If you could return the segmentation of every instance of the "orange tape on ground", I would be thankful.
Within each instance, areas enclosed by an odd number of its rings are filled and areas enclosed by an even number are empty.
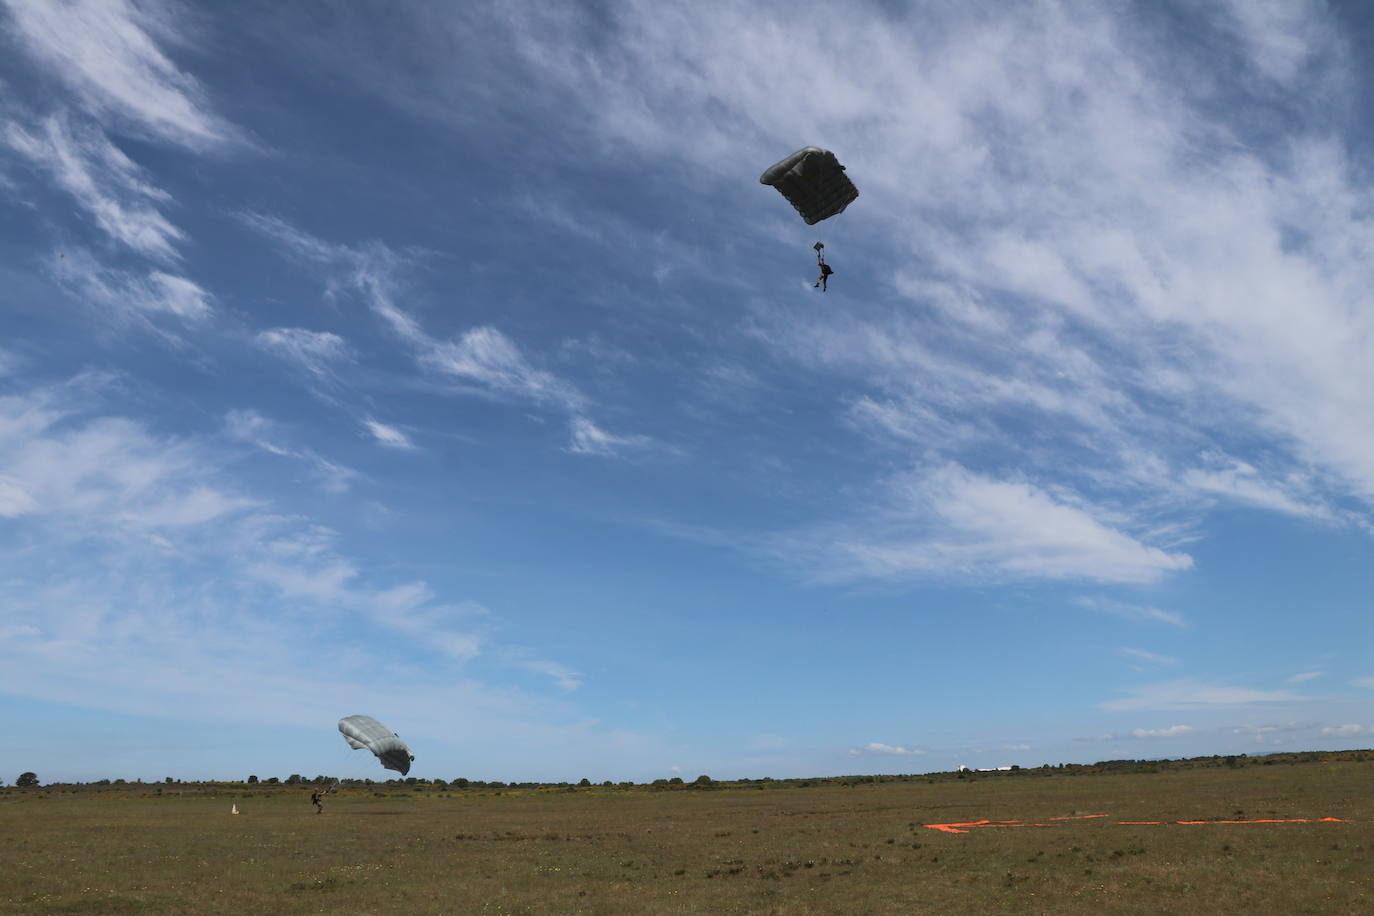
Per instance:
[[[1310,823],[1347,823],[1343,819],[1332,817],[1324,817],[1317,819],[1300,818],[1288,819],[1203,820],[1153,821],[1115,821],[1114,825],[1176,825],[1243,824]],[[998,827],[1049,827],[1068,826],[1064,824],[1029,822],[1017,820],[983,820],[937,824],[924,824],[926,828],[950,833],[965,834],[977,828]],[[1107,814],[1052,817],[1050,821],[1061,821],[1082,820],[1109,817]]]

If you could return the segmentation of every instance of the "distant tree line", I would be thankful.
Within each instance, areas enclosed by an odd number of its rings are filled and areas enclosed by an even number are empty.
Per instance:
[[[745,778],[718,781],[704,774],[687,784],[680,776],[656,779],[648,783],[605,780],[597,784],[585,777],[577,782],[511,781],[407,777],[380,780],[292,774],[284,779],[251,775],[241,782],[208,780],[189,783],[196,785],[239,785],[309,787],[335,785],[350,788],[380,787],[433,788],[451,790],[565,790],[645,787],[651,790],[695,790],[745,786],[754,789],[831,786],[848,787],[895,782],[994,779],[1141,772],[1148,773],[1209,768],[1238,768],[1339,761],[1352,762],[1374,762],[1374,748],[1336,751],[1299,751],[1257,755],[1216,755],[1174,759],[1160,758],[1102,760],[1091,764],[1059,763],[1025,768],[1014,766],[1007,770],[969,770],[915,774],[869,774],[803,778]],[[146,785],[142,779],[128,780],[119,778],[61,785],[117,786]],[[42,785],[32,770],[19,774],[13,785],[17,788],[36,788]],[[162,785],[183,783],[168,776],[161,781]]]

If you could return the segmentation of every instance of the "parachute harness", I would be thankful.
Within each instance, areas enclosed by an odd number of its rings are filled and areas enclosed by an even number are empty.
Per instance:
[[[824,243],[817,241],[813,247],[816,252],[818,266],[820,273],[814,285],[812,286],[821,288],[823,292],[828,291],[828,277],[834,273],[834,272],[825,261],[823,251],[824,247]]]

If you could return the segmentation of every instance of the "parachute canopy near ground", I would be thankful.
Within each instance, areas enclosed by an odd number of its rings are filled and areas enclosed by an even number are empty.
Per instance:
[[[351,748],[371,750],[385,768],[407,774],[414,757],[409,748],[396,734],[377,720],[369,716],[355,715],[340,719],[338,728]]]
[[[848,205],[857,198],[859,193],[832,152],[808,145],[765,170],[760,179],[760,183],[774,187],[794,206],[809,226],[843,212]]]

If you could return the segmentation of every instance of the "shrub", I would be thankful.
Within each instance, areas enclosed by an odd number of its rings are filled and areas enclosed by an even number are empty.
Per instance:
[[[20,774],[16,780],[15,785],[18,787],[36,787],[40,785],[40,781],[34,772],[30,771]]]

